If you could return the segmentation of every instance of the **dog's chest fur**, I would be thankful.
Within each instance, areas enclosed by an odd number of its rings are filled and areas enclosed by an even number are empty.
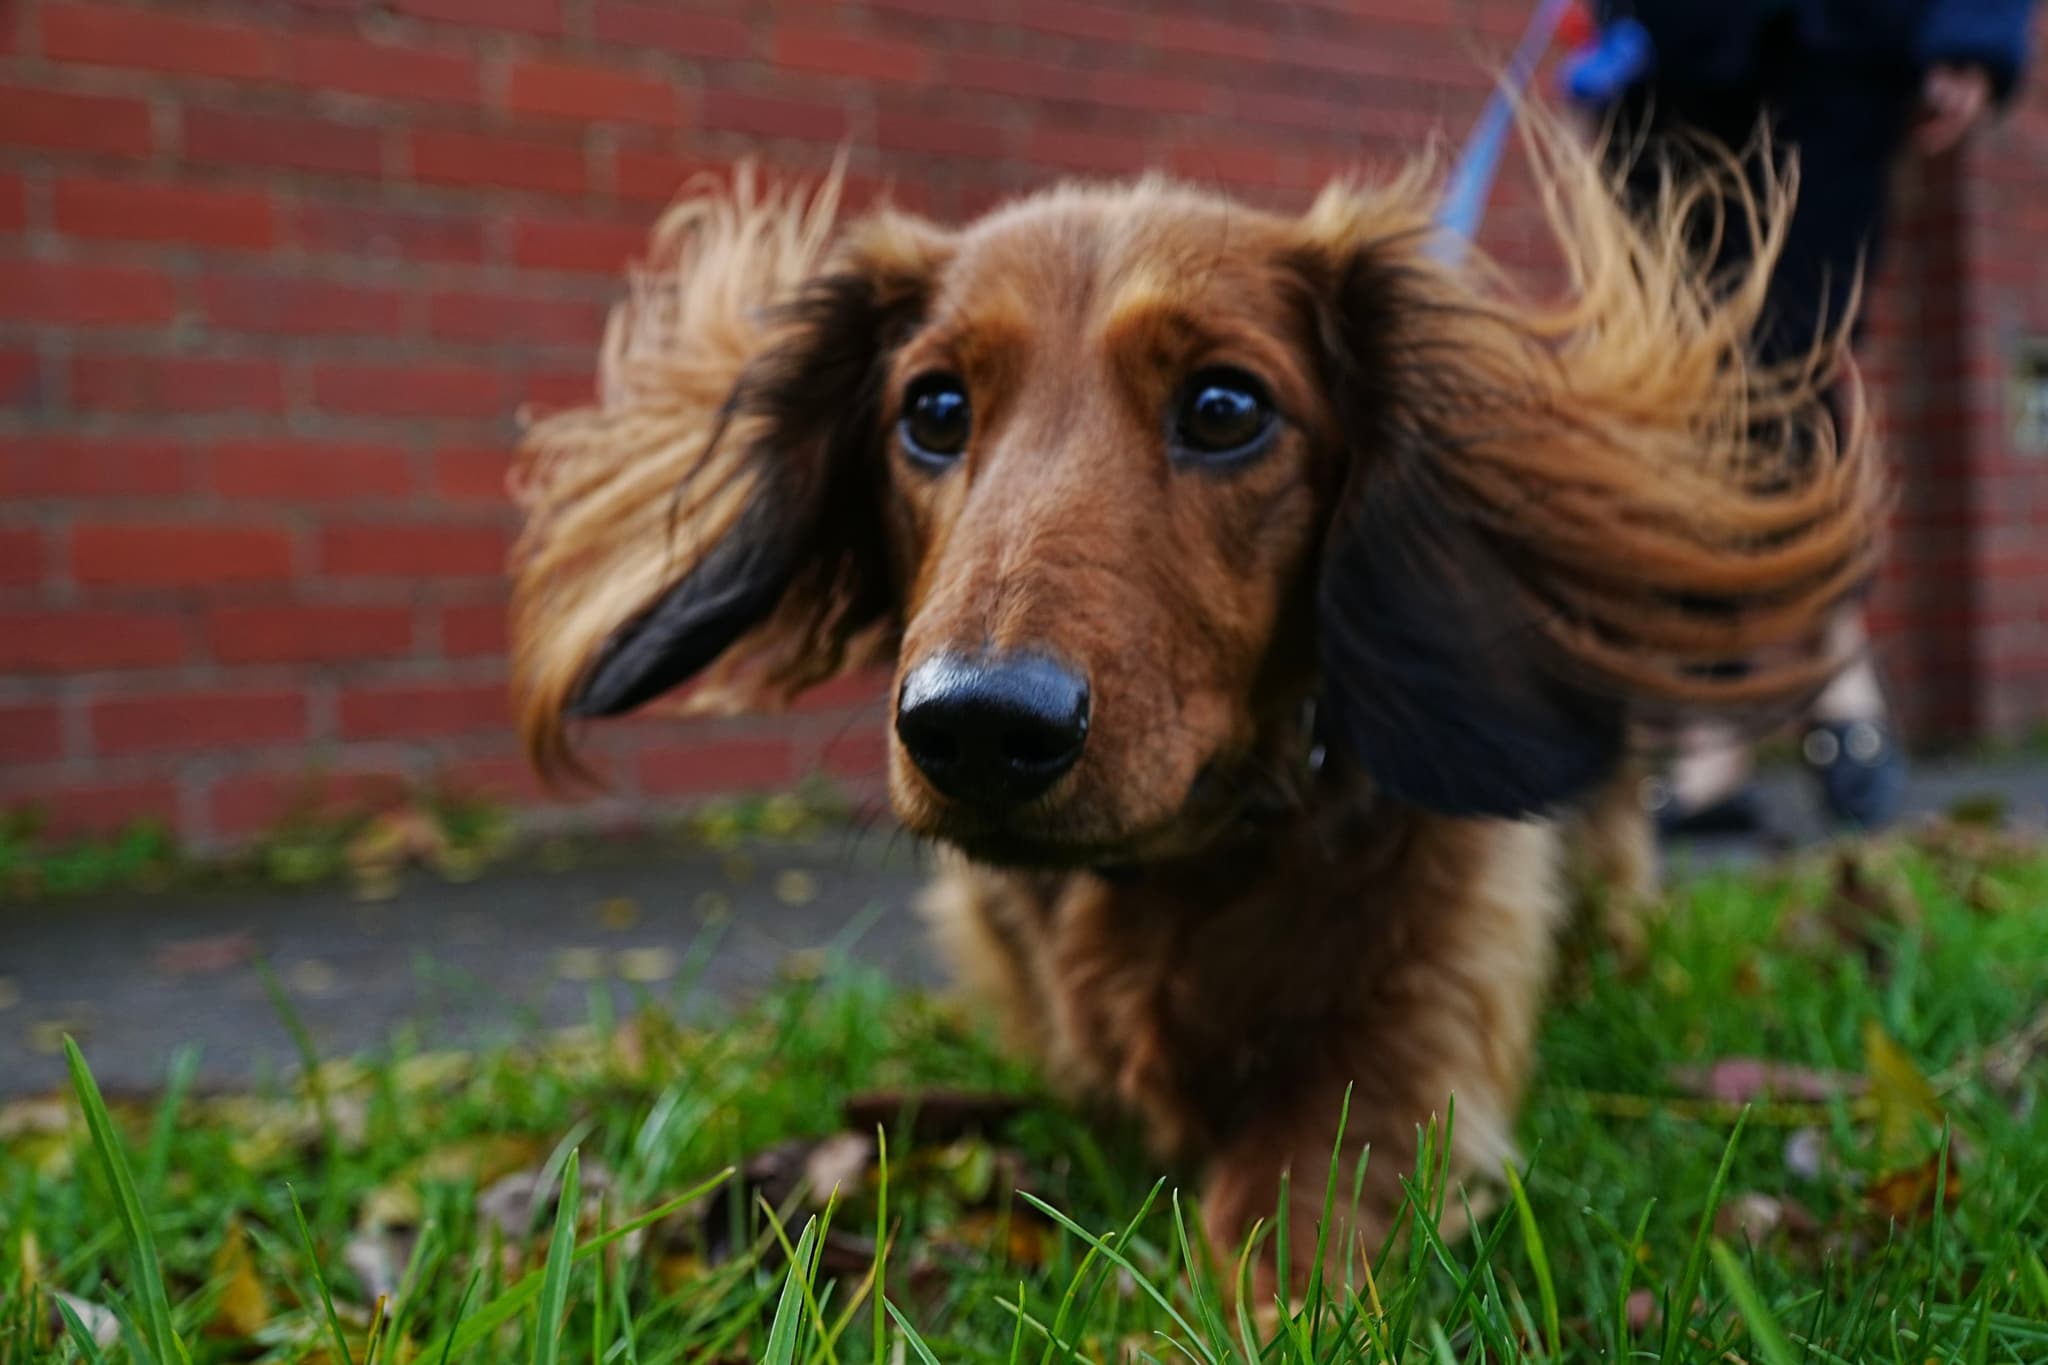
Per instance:
[[[922,909],[965,986],[994,1005],[1007,1042],[1042,1059],[1055,1083],[1071,1094],[1132,1111],[1162,1154],[1196,1160],[1227,1148],[1273,1118],[1318,1122],[1354,1083],[1354,1111],[1440,1112],[1449,1086],[1458,1086],[1459,1123],[1482,1148],[1501,1148],[1530,1045],[1533,1006],[1550,968],[1552,940],[1563,912],[1559,831],[1547,822],[1458,821],[1402,811],[1299,821],[1228,848],[1132,878],[1000,872],[952,859],[924,898]]]

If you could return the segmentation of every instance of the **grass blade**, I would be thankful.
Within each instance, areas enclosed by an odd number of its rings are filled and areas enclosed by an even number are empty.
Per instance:
[[[443,1341],[438,1365],[448,1365],[450,1349],[466,1318],[469,1303],[480,1281],[483,1271],[473,1270],[459,1299],[448,1335]]]
[[[1168,1315],[1186,1339],[1200,1343],[1200,1336],[1159,1288],[1120,1249],[1106,1238],[1089,1232],[1074,1220],[1028,1191],[1018,1190],[1019,1197],[1100,1252],[1107,1259],[1130,1274],[1135,1284]],[[1136,1218],[1132,1219],[1131,1228],[1135,1228],[1156,1199],[1161,1187],[1156,1184]],[[1203,1358],[1212,1365],[1218,1365],[1212,1352],[1205,1350]]]
[[[560,1334],[565,1314],[572,1259],[575,1249],[576,1220],[580,1202],[580,1149],[571,1149],[564,1165],[553,1231],[551,1236],[541,1289],[537,1323],[538,1340],[534,1354],[535,1365],[555,1365],[559,1358]]]
[[[100,1091],[74,1040],[67,1034],[64,1044],[73,1086],[85,1115],[89,1133],[118,1206],[135,1269],[146,1317],[147,1345],[159,1365],[168,1365],[188,1359],[182,1343],[176,1335],[159,1255],[126,1156]]]
[[[1730,1175],[1735,1154],[1750,1114],[1746,1105],[1735,1123],[1708,1191],[1705,1205],[1678,1284],[1667,1288],[1668,1295],[1665,1305],[1665,1336],[1662,1359],[1676,1361],[1684,1358],[1680,1354],[1685,1329],[1693,1315],[1693,1305],[1702,1276],[1711,1229]]]
[[[1799,1365],[1800,1358],[1793,1350],[1781,1327],[1766,1305],[1740,1260],[1724,1243],[1715,1238],[1710,1245],[1710,1251],[1721,1278],[1745,1323],[1759,1355],[1766,1365]]]
[[[1536,1281],[1543,1317],[1544,1339],[1552,1357],[1561,1355],[1561,1326],[1558,1298],[1545,1247],[1536,1218],[1522,1181],[1512,1164],[1507,1164],[1505,1172],[1511,1196],[1515,1205],[1526,1254]]]
[[[51,1302],[62,1319],[82,1359],[90,1365],[106,1365],[105,1357],[96,1338],[68,1302],[62,1296],[51,1294]]]
[[[331,1336],[336,1360],[346,1365],[353,1360],[332,1297],[296,1188],[287,1182],[287,1191],[291,1201],[302,1243],[325,1314],[325,1320]]]
[[[873,1276],[874,1293],[873,1338],[873,1359],[878,1365],[887,1359],[885,1351],[887,1319],[885,1309],[886,1272],[890,1233],[888,1226],[888,1153],[885,1127],[878,1124],[876,1131],[877,1145],[876,1165],[878,1180],[875,1243],[876,1255]]]
[[[261,983],[297,1052],[329,1156],[336,1155],[339,1147],[338,1135],[326,1086],[326,1079],[320,1065],[318,1050],[304,1021],[270,964],[260,960],[254,964]]]
[[[479,1308],[473,1317],[450,1328],[446,1335],[419,1355],[438,1354],[444,1362],[451,1356],[466,1351],[519,1313],[541,1293],[543,1272],[531,1272]],[[572,1260],[581,1261],[601,1253],[608,1246],[675,1213],[716,1190],[733,1176],[734,1168],[728,1168],[694,1188],[576,1248]]]
[[[178,1118],[197,1075],[201,1060],[201,1049],[188,1043],[177,1048],[171,1058],[166,1083],[144,1157],[142,1186],[155,1193],[161,1190],[168,1170],[171,1147],[178,1131]]]
[[[788,1261],[783,1286],[771,1324],[761,1365],[793,1365],[800,1330],[807,1311],[808,1285],[814,1253],[818,1240],[818,1221],[814,1218],[808,1220]]]
[[[917,1332],[894,1305],[884,1300],[885,1307],[898,1326],[911,1350],[924,1365],[940,1365],[938,1359]]]

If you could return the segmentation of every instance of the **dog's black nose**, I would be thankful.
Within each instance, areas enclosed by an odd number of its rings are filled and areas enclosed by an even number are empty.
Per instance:
[[[937,790],[953,800],[984,806],[1009,806],[1042,794],[1077,763],[1089,729],[1089,687],[1085,678],[1042,655],[998,655],[971,660],[944,654],[921,663],[905,677],[898,701],[896,731],[909,756]]]

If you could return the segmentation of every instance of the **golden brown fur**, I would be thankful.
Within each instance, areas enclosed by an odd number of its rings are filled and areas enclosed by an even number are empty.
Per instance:
[[[908,828],[959,850],[924,905],[942,941],[1006,1031],[1070,1090],[1133,1110],[1165,1156],[1202,1165],[1208,1225],[1228,1245],[1273,1208],[1282,1169],[1322,1170],[1346,1086],[1356,1086],[1346,1152],[1372,1147],[1359,1232],[1384,1231],[1422,1123],[1455,1093],[1457,1169],[1490,1175],[1507,1154],[1575,842],[1632,896],[1648,890],[1651,847],[1621,759],[1624,728],[1681,705],[1781,706],[1825,676],[1820,627],[1868,572],[1881,498],[1859,419],[1839,433],[1820,397],[1845,366],[1839,339],[1821,338],[1809,365],[1764,373],[1744,363],[1784,205],[1748,201],[1736,176],[1672,186],[1658,223],[1632,225],[1593,160],[1537,115],[1528,139],[1569,283],[1558,299],[1528,297],[1483,261],[1451,269],[1428,255],[1430,183],[1332,187],[1296,220],[1164,182],[1053,189],[955,232],[887,211],[834,229],[833,190],[687,198],[667,219],[605,346],[600,404],[537,425],[522,464],[530,516],[517,587],[517,700],[534,759],[551,773],[572,770],[571,715],[627,709],[699,673],[698,704],[768,706],[852,663],[996,650],[1049,652],[1086,675],[1093,703],[1084,753],[1045,794],[1000,810],[951,799],[893,744],[891,799]],[[1278,416],[1257,458],[1195,468],[1168,439],[1187,376],[1219,363],[1255,376]],[[918,467],[893,431],[906,391],[938,372],[973,396],[973,438],[954,466]],[[1759,265],[1737,280],[1701,280],[1689,242],[1729,195],[1758,225]],[[1312,1246],[1319,1180],[1297,1183],[1293,1235]],[[1701,667],[1739,656],[1755,661],[1740,677]]]

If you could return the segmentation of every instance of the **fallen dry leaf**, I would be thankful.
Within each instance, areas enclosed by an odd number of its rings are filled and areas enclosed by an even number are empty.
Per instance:
[[[655,1280],[664,1296],[671,1296],[687,1285],[699,1279],[706,1273],[707,1267],[703,1257],[693,1252],[677,1252],[661,1256],[655,1263]]]
[[[1865,1190],[1865,1201],[1875,1213],[1898,1223],[1911,1224],[1924,1220],[1933,1213],[1937,1200],[1952,1208],[1960,1198],[1964,1184],[1952,1150],[1944,1171],[1939,1152],[1914,1165],[1896,1169],[1870,1183]]]
[[[562,979],[573,981],[592,981],[602,978],[605,970],[605,956],[601,949],[587,947],[561,949],[556,955],[555,966],[556,975]]]
[[[1748,1190],[1728,1197],[1715,1213],[1716,1234],[1727,1241],[1743,1240],[1761,1245],[1781,1233],[1792,1243],[1808,1243],[1818,1237],[1822,1227],[1817,1217],[1796,1199]]]
[[[355,1275],[371,1299],[395,1300],[405,1268],[411,1258],[419,1234],[416,1227],[394,1225],[357,1231],[343,1247],[343,1263]]]
[[[1001,1212],[982,1210],[971,1211],[939,1234],[939,1242],[977,1251],[985,1256],[994,1256],[1013,1265],[1035,1269],[1044,1266],[1054,1239],[1054,1230],[1051,1224],[1028,1206],[1020,1205]]]
[[[308,958],[296,963],[288,970],[286,979],[296,993],[311,998],[322,998],[334,994],[340,984],[339,975],[332,966],[321,960]]]
[[[70,1331],[57,1307],[60,1301],[75,1316],[97,1346],[103,1349],[112,1348],[120,1339],[120,1322],[116,1314],[110,1309],[62,1291],[46,1290],[50,1297],[49,1328],[55,1339],[70,1340]]]
[[[1940,1129],[1945,1115],[1933,1087],[1910,1057],[1900,1048],[1874,1019],[1865,1023],[1863,1034],[1866,1067],[1875,1114],[1877,1147],[1881,1158],[1889,1164],[1912,1160],[1924,1150],[1926,1128]]]
[[[637,984],[655,984],[673,978],[680,967],[680,959],[676,951],[663,945],[622,950],[615,958],[617,973],[622,980]]]
[[[159,945],[152,958],[153,969],[160,973],[173,976],[209,975],[229,970],[250,962],[256,955],[258,947],[255,935],[245,932],[170,941]]]
[[[806,905],[816,899],[818,892],[818,881],[810,872],[800,869],[787,869],[778,875],[775,882],[775,896],[785,905],[795,907]]]
[[[544,1157],[549,1148],[538,1139],[523,1135],[494,1134],[460,1141],[435,1149],[419,1159],[416,1167],[419,1178],[443,1181],[473,1181],[481,1187]]]
[[[414,1054],[396,1063],[391,1072],[392,1082],[400,1093],[410,1095],[444,1091],[465,1081],[475,1070],[476,1062],[473,1054],[457,1050],[441,1050]]]
[[[1833,889],[1821,912],[1821,922],[1828,937],[1838,946],[1857,952],[1872,978],[1883,979],[1890,973],[1891,951],[1882,930],[1915,927],[1921,922],[1920,905],[1887,852],[1878,846],[1842,850],[1836,857]]]
[[[545,1179],[540,1167],[505,1174],[480,1191],[475,1205],[478,1218],[495,1224],[511,1244],[525,1241],[542,1220],[551,1218],[560,1189],[557,1177]],[[587,1217],[594,1217],[602,1199],[615,1187],[608,1169],[594,1161],[581,1164],[579,1223]]]
[[[2009,809],[2009,802],[2001,793],[1985,792],[1965,796],[1951,803],[1943,815],[1948,824],[1984,829],[1999,829],[2005,825]]]
[[[1978,914],[1987,917],[1998,917],[2015,913],[2025,907],[2024,896],[2018,888],[1989,872],[1979,871],[1971,876],[1964,894],[1965,903]]]
[[[1866,1085],[1865,1078],[1848,1073],[1750,1057],[1724,1058],[1706,1067],[1678,1067],[1669,1072],[1672,1084],[1685,1094],[1722,1103],[1737,1104],[1771,1101],[1793,1101],[1814,1103],[1861,1094]]]
[[[1953,1205],[1963,1186],[1959,1166],[1966,1153],[1960,1134],[1952,1134],[1945,1157],[1939,1148],[1930,1151],[1933,1135],[1943,1130],[1947,1118],[1936,1090],[1910,1056],[1873,1020],[1865,1022],[1863,1037],[1875,1116],[1875,1147],[1885,1172],[1865,1187],[1865,1202],[1881,1216],[1906,1224],[1930,1216],[1937,1201]]]
[[[842,1114],[848,1129],[871,1132],[878,1127],[906,1131],[909,1140],[918,1144],[951,1142],[963,1137],[999,1132],[1026,1107],[1019,1097],[997,1093],[944,1090],[929,1090],[913,1092],[879,1091],[850,1096],[842,1105]]]
[[[640,908],[637,902],[628,897],[612,897],[601,902],[597,909],[597,917],[602,927],[617,932],[623,932],[635,926],[640,918]]]
[[[1819,1128],[1805,1127],[1796,1130],[1789,1135],[1785,1143],[1783,1159],[1787,1170],[1802,1179],[1815,1181],[1838,1169],[1827,1134]]]
[[[207,1336],[245,1341],[253,1337],[270,1322],[272,1315],[271,1303],[251,1256],[246,1233],[238,1220],[230,1220],[224,1238],[211,1263],[211,1275],[223,1286],[213,1315],[203,1328]]]
[[[817,1143],[804,1158],[803,1179],[814,1200],[828,1198],[836,1191],[858,1187],[874,1164],[877,1156],[876,1140],[863,1134],[848,1132],[833,1135]]]
[[[2048,1050],[2048,1005],[2044,1005],[2022,1026],[1986,1048],[1979,1057],[1975,1067],[1990,1086],[2002,1093],[2009,1093],[2018,1088],[2044,1052]]]
[[[346,855],[352,870],[360,877],[371,878],[392,875],[414,860],[430,861],[442,856],[447,842],[438,824],[427,812],[408,806],[386,811],[371,819],[349,843]]]
[[[90,1031],[79,1020],[67,1018],[51,1018],[34,1022],[28,1028],[28,1039],[31,1049],[41,1055],[54,1056],[63,1052],[63,1038],[68,1034],[82,1042],[90,1036]]]
[[[26,1136],[66,1135],[83,1129],[82,1113],[70,1099],[54,1095],[45,1095],[0,1104],[0,1141],[9,1141]]]

